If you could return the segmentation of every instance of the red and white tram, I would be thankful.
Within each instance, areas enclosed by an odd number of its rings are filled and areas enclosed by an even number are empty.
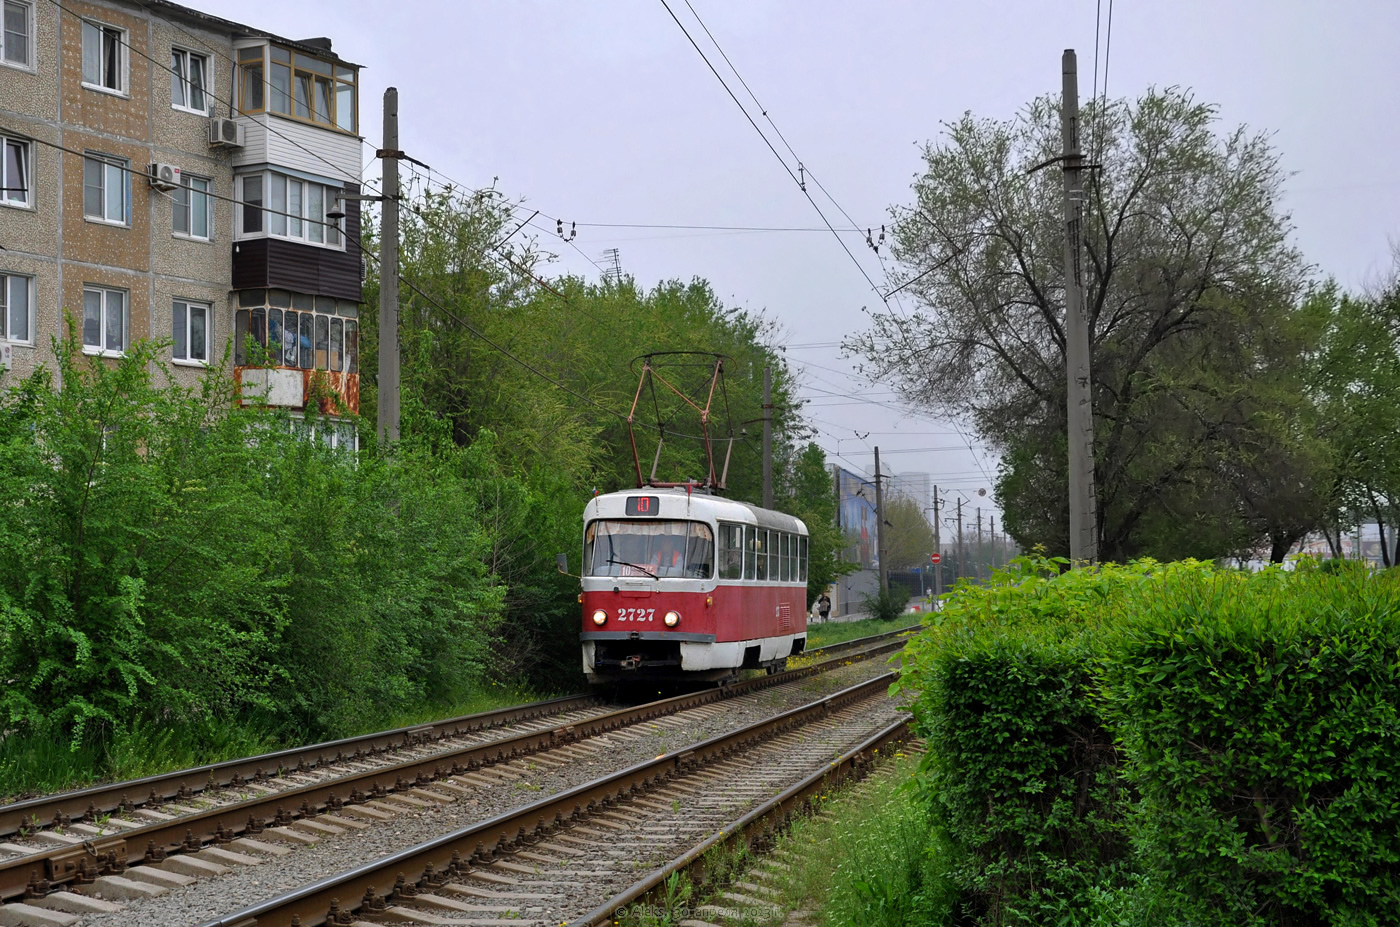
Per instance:
[[[719,681],[734,676],[740,668],[782,669],[788,656],[804,651],[807,633],[806,594],[808,543],[806,526],[796,517],[696,491],[649,488],[603,494],[589,501],[584,514],[584,547],[582,571],[582,655],[584,672],[590,682],[677,680]]]

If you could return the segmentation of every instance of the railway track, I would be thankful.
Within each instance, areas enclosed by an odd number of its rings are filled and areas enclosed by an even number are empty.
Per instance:
[[[9,843],[12,849],[26,851],[0,861],[0,900],[38,899],[62,887],[121,877],[129,865],[158,864],[174,853],[218,858],[220,848],[253,840],[296,840],[301,831],[289,827],[324,813],[352,814],[390,796],[406,797],[432,783],[479,770],[699,706],[790,683],[831,668],[899,649],[898,631],[823,649],[843,655],[802,669],[751,680],[723,690],[712,690],[625,709],[589,711],[575,699],[561,699],[309,748],[273,754],[286,771],[274,782],[271,778],[239,780],[239,768],[259,768],[267,756],[154,778],[164,790],[176,789],[174,802],[147,798],[143,808],[126,808],[118,802],[111,817],[91,811],[99,795],[107,802],[130,782],[47,799],[57,825],[25,836],[23,844]],[[521,717],[528,719],[522,732],[490,740],[458,734],[462,725],[474,725],[468,733],[501,726]],[[63,823],[60,807],[87,799],[89,809],[78,822]],[[206,788],[195,798],[187,783],[204,773]],[[32,822],[45,800],[25,802]],[[207,788],[224,776],[223,788]],[[360,756],[345,752],[353,743]],[[409,741],[392,749],[394,740]]]
[[[509,923],[527,927],[604,924],[617,918],[618,911],[664,887],[671,872],[703,866],[707,851],[732,840],[761,841],[787,816],[802,808],[833,779],[864,771],[878,749],[908,737],[907,720],[885,693],[895,674],[888,673],[757,723],[624,770],[302,888],[203,923],[200,927],[335,927],[386,922],[429,925]]]

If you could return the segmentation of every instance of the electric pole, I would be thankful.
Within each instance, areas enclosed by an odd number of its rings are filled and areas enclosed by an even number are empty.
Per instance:
[[[983,579],[985,555],[984,552],[982,526],[982,516],[980,506],[976,508],[977,537],[977,544],[976,565],[977,577],[980,583]]]
[[[1082,268],[1082,158],[1080,143],[1076,53],[1068,48],[1062,56],[1062,124],[1065,234],[1064,267],[1070,539],[1070,559],[1074,564],[1091,563],[1097,560],[1096,497],[1094,483],[1093,427],[1088,321],[1084,303]]]
[[[992,549],[990,561],[991,570],[995,571],[997,567],[999,548],[998,538],[995,528],[995,520],[994,516],[989,516],[989,534],[992,545]]]
[[[380,245],[378,379],[378,436],[381,443],[394,442],[400,438],[400,359],[398,334],[399,246],[399,166],[398,99],[397,88],[391,86],[385,90],[383,101],[383,149],[379,152],[382,162],[382,239]]]
[[[938,488],[935,484],[933,491],[933,507],[935,515],[933,524],[934,532],[935,550],[940,561],[934,564],[934,578],[935,598],[940,600],[942,593],[942,566],[940,528],[940,502],[938,494]]]
[[[771,415],[772,406],[771,397],[771,367],[766,365],[764,369],[763,412],[762,486],[762,504],[765,509],[773,508],[772,459]]]
[[[877,531],[877,555],[879,559],[879,570],[880,588],[882,593],[888,592],[888,576],[885,552],[885,523],[883,515],[883,502],[882,479],[879,450],[877,445],[874,449]]]
[[[960,498],[957,502],[957,540],[958,562],[957,574],[955,578],[960,578],[966,574],[964,555],[963,532],[963,523],[962,508],[965,501]]]

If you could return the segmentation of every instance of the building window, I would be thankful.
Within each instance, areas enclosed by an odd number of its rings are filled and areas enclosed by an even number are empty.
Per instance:
[[[332,317],[313,312],[270,307],[238,310],[235,315],[235,365],[242,366],[248,363],[248,339],[266,349],[268,361],[277,366],[288,368],[327,370],[331,372],[358,373],[358,320]]]
[[[82,24],[82,81],[85,86],[121,94],[127,93],[127,38],[124,30],[97,22],[84,20]]]
[[[27,68],[34,68],[33,47],[33,3],[28,0],[3,0],[3,29],[0,29],[0,63]]]
[[[261,174],[246,174],[239,178],[241,210],[239,237],[257,237],[265,235],[339,249],[343,248],[340,220],[327,218],[326,213],[333,209],[339,188],[272,172]]]
[[[126,291],[93,286],[86,286],[83,292],[83,349],[85,353],[119,356],[124,352],[127,344],[128,321],[127,306],[128,300]]]
[[[30,144],[26,141],[0,136],[0,148],[3,148],[3,156],[0,160],[0,205],[21,206],[32,206],[30,187]]]
[[[171,101],[173,107],[206,115],[212,91],[208,84],[208,56],[176,48],[171,52]]]
[[[84,188],[83,205],[85,217],[91,220],[124,225],[130,224],[130,206],[131,200],[129,171],[125,160],[98,155],[87,155],[84,161]]]
[[[33,339],[33,277],[0,272],[0,339],[13,342],[32,343]]]
[[[304,418],[292,417],[291,422],[292,433],[309,441],[317,441],[334,450],[353,452],[358,451],[358,435],[355,423],[347,420],[327,417],[317,419],[314,425],[308,424]]]
[[[357,73],[355,68],[273,44],[239,49],[240,111],[246,114],[266,111],[354,134],[357,126]]]
[[[193,302],[175,298],[172,311],[173,361],[207,363],[209,358],[211,305],[207,303]]]
[[[213,236],[213,202],[210,194],[213,188],[212,179],[183,174],[181,185],[172,192],[172,232],[177,235],[209,241]]]

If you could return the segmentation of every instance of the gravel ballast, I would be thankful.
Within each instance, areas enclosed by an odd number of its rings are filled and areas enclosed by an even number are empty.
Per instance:
[[[225,875],[209,877],[152,899],[126,902],[122,912],[83,916],[80,927],[123,927],[137,922],[143,927],[188,927],[484,820],[526,804],[689,745],[728,732],[801,705],[887,671],[883,658],[853,664],[782,686],[695,708],[573,745],[573,753],[588,747],[587,755],[565,762],[548,751],[482,771],[500,770],[502,782],[483,786],[449,804],[425,803],[425,807],[396,813],[394,818],[367,828],[321,838],[318,842],[255,866],[239,867]]]

